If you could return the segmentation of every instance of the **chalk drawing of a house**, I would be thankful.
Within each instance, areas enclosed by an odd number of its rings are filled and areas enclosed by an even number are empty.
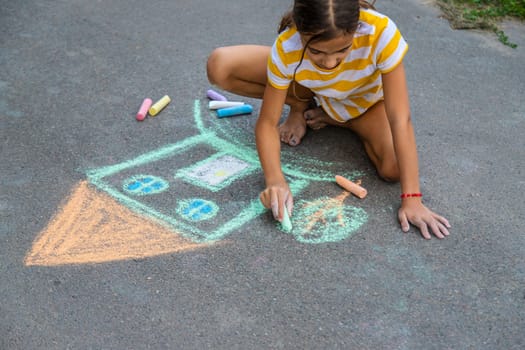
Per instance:
[[[246,137],[238,137],[233,130],[224,130],[219,120],[212,121],[211,114],[206,126],[201,111],[201,103],[198,99],[194,103],[194,118],[198,134],[141,155],[121,163],[87,171],[88,181],[132,210],[165,223],[195,242],[209,242],[219,240],[267,211],[258,200],[258,194],[263,185],[263,178],[255,146],[246,141]],[[341,226],[340,211],[335,225],[323,221],[313,235],[311,219],[301,226],[301,217],[307,215],[312,205],[299,202],[296,207],[294,235],[301,241],[313,243],[337,240],[350,234],[368,220],[364,210],[346,205],[342,208],[347,217],[346,224]],[[283,163],[283,171],[287,177],[295,197],[314,181],[333,181],[334,177],[319,160],[303,159]],[[323,198],[314,198],[320,210],[323,206]],[[348,234],[341,236],[340,232],[333,236],[334,230],[345,230]],[[356,172],[347,176],[354,177],[362,174]],[[301,207],[307,208],[302,214]]]

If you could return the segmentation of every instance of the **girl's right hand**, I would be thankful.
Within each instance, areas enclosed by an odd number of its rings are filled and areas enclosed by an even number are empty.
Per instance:
[[[289,217],[291,216],[293,208],[293,197],[291,193],[290,189],[287,183],[283,182],[267,186],[265,190],[260,193],[260,199],[264,207],[271,210],[274,217],[278,221],[282,222],[284,216],[284,210],[288,210]]]

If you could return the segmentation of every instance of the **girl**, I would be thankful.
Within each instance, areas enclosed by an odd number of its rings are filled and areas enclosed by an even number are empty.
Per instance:
[[[401,205],[398,215],[402,230],[407,233],[410,223],[418,227],[424,237],[429,240],[431,231],[438,239],[448,235],[450,226],[447,220],[423,206],[419,184],[418,163],[414,132],[410,117],[409,98],[402,60],[408,47],[394,23],[387,17],[375,11],[373,6],[362,0],[295,0],[293,9],[282,18],[278,37],[272,47],[247,45],[218,48],[213,51],[208,60],[207,69],[210,82],[232,93],[262,99],[261,109],[255,130],[257,147],[267,187],[259,196],[264,206],[271,209],[275,218],[282,222],[284,209],[292,214],[293,198],[281,169],[280,158],[280,141],[295,147],[300,143],[308,127],[314,130],[330,125],[346,128],[356,133],[363,142],[365,150],[381,177],[387,181],[401,181]],[[285,102],[290,108],[288,118],[282,125],[278,125]]]

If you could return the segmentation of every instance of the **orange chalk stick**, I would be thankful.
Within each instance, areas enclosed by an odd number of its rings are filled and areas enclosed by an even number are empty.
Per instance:
[[[346,190],[358,197],[362,199],[367,196],[367,190],[359,185],[341,176],[337,175],[336,174],[335,179],[337,184]]]

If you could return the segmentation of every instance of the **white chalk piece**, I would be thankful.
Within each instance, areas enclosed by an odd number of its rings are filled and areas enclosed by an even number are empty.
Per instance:
[[[209,102],[209,109],[213,110],[231,107],[238,106],[240,106],[244,104],[244,102],[224,101],[218,101],[214,100]]]
[[[253,112],[253,108],[251,105],[247,104],[243,104],[243,105],[224,108],[216,110],[217,114],[219,118],[227,117],[239,115],[252,113]]]

